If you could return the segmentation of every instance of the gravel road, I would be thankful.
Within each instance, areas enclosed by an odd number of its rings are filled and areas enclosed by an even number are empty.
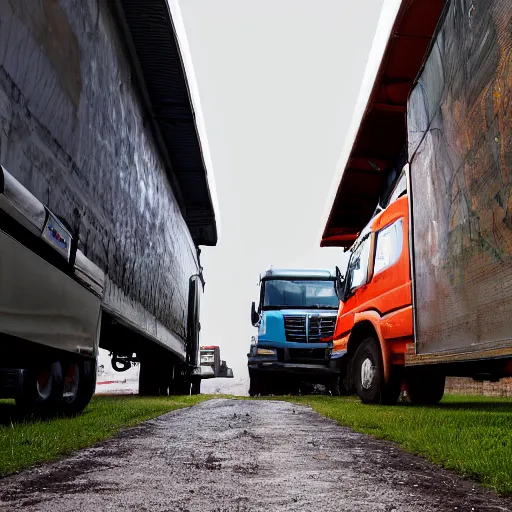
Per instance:
[[[212,512],[235,511],[387,511],[512,511],[512,500],[498,497],[476,485],[404,452],[390,443],[377,441],[342,427],[307,408],[284,402],[216,399],[160,417],[123,432],[115,438],[61,461],[29,470],[0,481],[0,510],[53,511],[190,511]]]

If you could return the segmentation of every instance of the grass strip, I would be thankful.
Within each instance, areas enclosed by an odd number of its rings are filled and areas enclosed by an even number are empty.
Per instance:
[[[315,411],[359,432],[383,439],[395,442],[407,451],[420,455],[436,464],[478,481],[500,493],[508,494],[512,493],[512,399],[476,396],[449,395],[436,407],[423,407],[404,404],[390,407],[364,405],[355,397],[310,396],[285,398],[286,400],[312,407]]]
[[[35,464],[56,459],[77,450],[114,436],[122,429],[179,408],[188,407],[212,397],[205,395],[164,397],[112,396],[94,397],[82,415],[72,418],[56,418],[48,420],[17,420],[14,404],[7,401],[0,402],[0,476],[15,472]]]

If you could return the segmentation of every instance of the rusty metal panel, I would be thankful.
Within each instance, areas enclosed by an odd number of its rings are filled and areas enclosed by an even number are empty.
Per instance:
[[[131,305],[126,312],[143,310],[178,339],[185,340],[189,276],[198,272],[195,248],[170,184],[135,84],[132,79],[132,70],[118,24],[108,2],[58,0],[0,2],[0,163],[45,206],[65,221],[78,241],[78,249],[100,269]]]
[[[470,0],[454,0],[448,3],[440,23],[438,35],[408,105],[408,132],[411,173],[413,244],[416,337],[418,354],[475,353],[475,357],[482,357],[486,350],[512,347],[512,21],[512,0],[487,0],[481,3]]]

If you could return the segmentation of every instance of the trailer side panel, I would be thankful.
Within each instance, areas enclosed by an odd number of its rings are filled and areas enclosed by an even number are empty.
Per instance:
[[[448,1],[435,42],[408,105],[408,130],[411,177],[415,288],[416,353],[421,354],[473,354],[475,358],[485,357],[487,351],[504,354],[512,351],[512,152],[512,13],[509,0],[488,0],[485,5],[468,0]]]
[[[108,2],[53,0],[0,2],[0,163],[43,204],[67,223],[78,242],[78,249],[106,273],[105,307],[129,325],[148,335],[183,357],[186,334],[189,277],[198,271],[195,247],[170,183],[168,172],[155,141],[146,110],[142,107],[140,90],[133,76],[127,49],[115,13]]]

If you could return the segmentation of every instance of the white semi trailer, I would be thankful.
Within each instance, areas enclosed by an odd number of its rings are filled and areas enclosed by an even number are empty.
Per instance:
[[[0,2],[0,347],[0,397],[12,397],[27,411],[77,413],[87,405],[95,389],[97,347],[112,351],[114,368],[121,370],[132,361],[140,361],[140,392],[149,395],[199,391],[199,303],[203,282],[199,245],[216,245],[218,216],[212,170],[197,91],[178,4],[171,0],[114,0],[110,2],[57,0],[50,2]]]

